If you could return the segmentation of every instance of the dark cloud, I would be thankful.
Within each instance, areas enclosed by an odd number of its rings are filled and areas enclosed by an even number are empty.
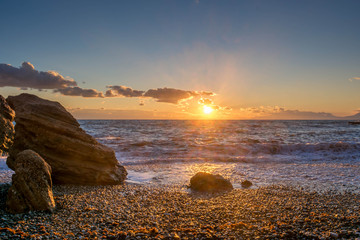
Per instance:
[[[0,64],[0,87],[18,87],[23,89],[27,88],[40,89],[59,89],[68,87],[73,86],[77,86],[77,83],[73,79],[69,79],[65,78],[57,72],[53,71],[49,71],[45,72],[41,71],[37,71],[31,63],[27,62],[23,62],[21,67],[17,68],[7,64]]]
[[[85,89],[78,87],[66,87],[68,88],[58,89],[54,90],[54,92],[58,92],[64,95],[69,96],[74,96],[91,97],[98,97],[103,98],[104,96],[102,92],[98,92],[97,90],[93,89]]]
[[[105,97],[148,97],[153,98],[157,100],[157,102],[163,102],[177,104],[184,100],[191,99],[192,97],[203,96],[211,96],[216,95],[212,92],[200,91],[201,92],[195,91],[187,91],[178,89],[170,88],[163,88],[151,89],[145,92],[146,91],[135,90],[129,87],[123,86],[119,86],[113,85],[115,86],[106,86],[110,89],[105,92]]]
[[[106,87],[110,89],[106,91],[105,96],[108,97],[140,97],[143,95],[144,91],[134,90],[132,88],[124,86],[118,86],[114,85],[116,86],[108,86]]]
[[[184,100],[190,99],[193,97],[205,95],[208,96],[212,96],[215,94],[211,92],[207,92],[187,91],[178,89],[168,88],[158,88],[156,89],[151,89],[145,92],[144,97],[150,97],[155,99],[159,102],[163,102],[176,104]]]
[[[135,90],[129,87],[112,85],[106,87],[109,89],[104,94],[94,89],[86,89],[78,87],[77,82],[70,78],[65,78],[57,72],[53,71],[49,71],[45,72],[36,70],[32,64],[28,62],[23,62],[21,67],[17,68],[7,64],[0,64],[0,87],[18,87],[23,90],[36,89],[40,91],[48,89],[52,89],[56,92],[67,96],[100,97],[147,97],[156,99],[157,102],[163,102],[177,104],[194,97],[212,96],[216,95],[212,92],[200,91],[188,91],[171,88],[163,88],[151,89],[147,91]],[[207,102],[211,100],[203,100]],[[141,106],[145,104],[140,103]]]
[[[103,93],[98,91],[94,89],[85,89],[78,87],[76,81],[69,78],[65,78],[57,72],[53,71],[49,71],[45,72],[41,71],[37,71],[31,63],[27,62],[23,62],[21,67],[17,68],[7,64],[0,64],[0,87],[18,87],[22,90],[28,90],[28,88],[35,89],[42,91],[45,89],[54,89],[54,91],[68,96],[97,97],[104,97]]]

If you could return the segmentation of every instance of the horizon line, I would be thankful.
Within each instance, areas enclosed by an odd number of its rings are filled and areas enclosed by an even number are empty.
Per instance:
[[[170,121],[195,121],[199,120],[212,121],[344,121],[359,120],[357,119],[254,119],[256,118],[250,119],[206,119],[202,118],[196,119],[165,119],[161,118],[157,119],[143,118],[134,119],[136,118],[123,118],[115,119],[95,118],[74,118],[77,120],[126,120],[145,120],[152,121],[150,120]]]

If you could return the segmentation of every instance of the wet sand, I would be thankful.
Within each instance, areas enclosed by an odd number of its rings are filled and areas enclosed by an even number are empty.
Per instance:
[[[54,213],[31,212],[27,214],[10,215],[4,211],[7,186],[2,184],[0,195],[0,239],[31,238],[56,239],[196,239],[321,239],[342,238],[353,239],[360,238],[360,195],[353,192],[337,193],[331,192],[323,193],[311,192],[284,186],[275,186],[261,187],[257,189],[236,189],[227,193],[215,195],[192,193],[184,187],[162,187],[151,185],[126,184],[121,186],[54,186],[53,190],[57,207]]]

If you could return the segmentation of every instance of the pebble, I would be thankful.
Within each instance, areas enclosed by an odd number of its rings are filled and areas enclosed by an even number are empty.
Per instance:
[[[359,226],[360,214],[357,208],[360,204],[360,197],[358,193],[316,193],[290,187],[278,186],[271,186],[254,189],[236,189],[228,193],[214,194],[200,194],[185,192],[180,187],[124,184],[116,186],[54,186],[53,190],[57,207],[54,213],[32,212],[26,214],[10,215],[5,210],[5,194],[0,194],[0,239],[32,238],[37,239],[184,239],[324,239],[332,238],[354,239],[360,236]]]

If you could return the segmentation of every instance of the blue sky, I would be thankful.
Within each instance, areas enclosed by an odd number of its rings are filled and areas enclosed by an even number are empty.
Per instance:
[[[231,115],[241,118],[251,116],[251,109],[273,109],[277,107],[292,110],[326,112],[341,115],[350,115],[360,108],[359,98],[360,81],[356,80],[360,75],[360,1],[204,1],[168,1],[0,1],[0,62],[18,67],[25,61],[30,62],[39,71],[53,70],[76,81],[81,88],[89,88],[105,92],[107,85],[125,86],[144,91],[165,87],[190,91],[208,91],[218,94],[212,98],[214,105],[232,108]],[[28,89],[28,92],[59,101],[70,108],[176,112],[195,114],[198,107],[187,107],[177,104],[158,102],[156,98],[101,98],[93,99],[55,94],[51,91],[43,92]],[[21,92],[15,87],[2,87],[0,93],[5,96]],[[146,103],[140,106],[139,102]]]

